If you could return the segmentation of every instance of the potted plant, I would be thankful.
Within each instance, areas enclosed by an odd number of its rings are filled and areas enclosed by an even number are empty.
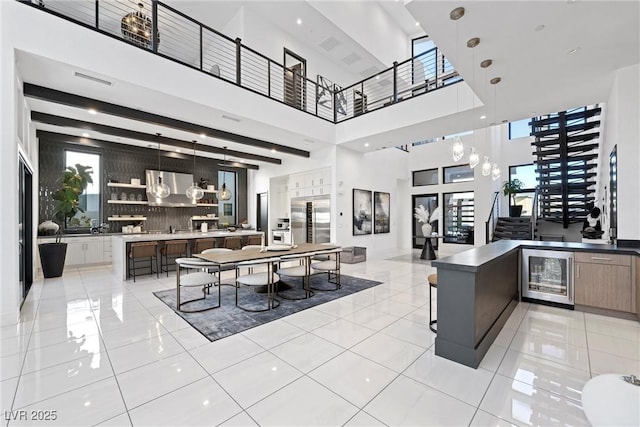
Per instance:
[[[66,256],[67,244],[61,242],[61,235],[65,222],[75,217],[78,212],[85,212],[80,206],[80,197],[87,187],[88,184],[93,182],[91,177],[92,169],[90,166],[83,166],[77,163],[74,167],[70,166],[63,170],[57,181],[59,188],[51,196],[56,202],[53,214],[53,220],[59,225],[56,235],[55,243],[44,243],[39,245],[39,250],[44,278],[58,277],[62,275]]]
[[[503,194],[506,196],[513,196],[510,198],[509,215],[511,217],[520,217],[522,213],[522,205],[516,205],[515,198],[515,194],[521,191],[523,184],[519,179],[514,179],[503,182]]]

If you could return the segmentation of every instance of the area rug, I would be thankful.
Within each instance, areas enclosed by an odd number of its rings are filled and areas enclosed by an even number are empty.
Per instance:
[[[232,285],[233,281],[224,281],[221,290],[221,308],[195,313],[185,313],[176,311],[176,288],[154,292],[156,296],[181,317],[211,341],[220,339],[278,319],[311,307],[367,289],[380,284],[380,282],[349,276],[342,274],[341,279],[342,289],[330,291],[315,290],[315,295],[307,299],[295,300],[290,300],[280,297],[276,297],[280,302],[280,306],[271,310],[257,313],[245,311],[235,306],[235,288],[224,284]],[[261,308],[266,306],[266,295],[264,290],[243,286],[238,291],[238,303],[244,307],[253,308]],[[301,279],[283,278],[279,287],[279,294],[293,298],[305,295],[302,289]],[[327,275],[311,276],[311,288],[330,289],[335,289],[335,285],[328,282]],[[191,303],[188,309],[192,310],[217,303],[217,289],[213,288],[205,300]],[[184,301],[202,296],[201,290],[194,288],[183,288],[180,298]]]

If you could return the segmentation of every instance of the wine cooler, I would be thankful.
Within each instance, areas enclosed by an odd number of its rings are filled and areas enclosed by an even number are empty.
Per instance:
[[[522,254],[522,297],[528,299],[553,302],[570,306],[574,306],[573,262],[574,252],[523,249]]]

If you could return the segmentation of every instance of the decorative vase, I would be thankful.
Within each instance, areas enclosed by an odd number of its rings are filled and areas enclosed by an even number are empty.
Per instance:
[[[421,227],[422,232],[424,237],[429,236],[430,236],[432,232],[432,228],[431,224],[427,223],[424,223]]]
[[[49,235],[57,233],[59,229],[59,225],[54,222],[51,220],[47,220],[38,225],[38,232],[42,235]]]

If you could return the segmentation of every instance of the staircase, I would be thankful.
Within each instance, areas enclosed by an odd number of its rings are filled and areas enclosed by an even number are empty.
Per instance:
[[[532,144],[536,158],[537,172],[539,179],[539,219],[562,223],[564,228],[575,222],[582,222],[588,214],[595,199],[596,173],[598,162],[598,142],[600,121],[597,119],[602,110],[597,105],[557,113],[551,115],[533,118],[530,124],[535,140]]]
[[[531,217],[499,217],[494,229],[492,241],[501,240],[532,240],[533,238],[532,234]]]

